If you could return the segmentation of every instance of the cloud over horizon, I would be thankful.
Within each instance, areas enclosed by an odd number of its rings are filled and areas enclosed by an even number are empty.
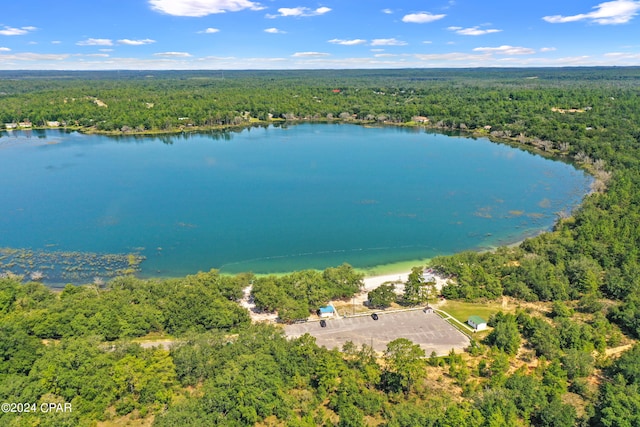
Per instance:
[[[65,7],[41,7],[43,0],[22,0],[18,2],[4,1],[0,23],[0,70],[38,69],[221,69],[382,68],[575,66],[640,66],[640,45],[635,39],[640,30],[640,0],[578,0],[562,3],[555,0],[536,0],[534,13],[529,13],[509,0],[496,0],[490,4],[445,0],[439,3],[398,0],[392,3],[340,2],[288,0],[170,0],[100,1],[88,8],[86,0],[64,0]]]
[[[219,14],[229,12],[238,12],[246,9],[256,11],[265,9],[259,3],[246,0],[148,0],[152,10],[163,13],[175,16],[194,17],[202,17],[213,14]]]
[[[526,55],[535,54],[536,52],[534,49],[522,47],[516,47],[508,45],[503,45],[498,47],[478,47],[473,49],[473,51],[480,52],[490,53],[494,53],[502,55]]]
[[[395,39],[396,38],[390,38],[386,39],[376,39],[372,40],[371,45],[372,46],[404,46],[408,44],[407,42]]]
[[[301,58],[313,58],[330,56],[330,54],[329,53],[319,52],[297,52],[292,55],[292,57]]]
[[[155,40],[149,39],[134,40],[128,39],[121,39],[117,41],[118,44],[134,46],[137,46],[151,44],[156,42]]]
[[[110,39],[108,39],[88,38],[88,39],[81,41],[77,42],[76,45],[81,46],[112,46],[114,42]]]
[[[544,16],[542,19],[550,23],[562,23],[575,22],[585,20],[602,25],[614,25],[628,23],[637,15],[640,10],[640,1],[626,0],[615,0],[607,2],[601,3],[594,7],[592,12],[568,16],[557,15],[549,16]]]
[[[438,14],[436,15],[429,12],[419,12],[421,13],[406,14],[402,19],[403,22],[408,23],[418,23],[420,24],[425,23],[429,23],[444,18],[447,14]]]
[[[459,27],[455,26],[447,27],[448,30],[453,31],[457,34],[461,35],[472,36],[477,36],[494,33],[503,32],[499,29],[482,29],[478,26],[467,28]]]
[[[37,28],[33,26],[28,26],[17,28],[12,27],[8,26],[4,26],[2,30],[0,30],[0,35],[8,36],[12,36],[25,35],[33,31],[37,30]]]
[[[353,39],[349,40],[343,39],[332,39],[327,42],[329,43],[348,46],[358,45],[365,44],[367,41],[363,39]]]
[[[169,52],[164,52],[154,53],[153,55],[155,56],[171,58],[187,58],[192,56],[192,55],[186,52],[179,52],[171,51]]]
[[[314,10],[307,7],[296,7],[294,8],[281,8],[277,9],[278,14],[267,14],[266,16],[267,18],[288,17],[306,17],[317,16],[325,14],[331,11],[332,9],[328,7],[320,7]]]
[[[9,54],[0,54],[0,59],[5,60],[31,61],[62,61],[70,57],[70,54],[47,54],[28,52],[23,53]]]

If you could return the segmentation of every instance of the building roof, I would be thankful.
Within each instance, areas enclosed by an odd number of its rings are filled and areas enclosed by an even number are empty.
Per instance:
[[[476,315],[472,315],[468,317],[468,322],[471,322],[477,325],[484,323],[486,323],[486,319],[485,321],[482,317]]]

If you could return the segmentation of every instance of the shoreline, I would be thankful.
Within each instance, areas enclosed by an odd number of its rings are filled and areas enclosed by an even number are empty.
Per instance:
[[[236,132],[255,127],[284,126],[303,124],[322,124],[353,125],[371,128],[384,127],[419,129],[429,132],[445,134],[450,133],[467,138],[484,138],[493,143],[510,145],[530,151],[544,157],[567,161],[579,169],[579,166],[568,153],[557,149],[548,151],[534,145],[531,138],[520,140],[516,137],[500,136],[493,135],[484,128],[462,129],[437,125],[430,121],[425,123],[412,122],[376,121],[361,119],[318,118],[303,117],[292,119],[275,118],[267,120],[262,120],[254,118],[238,124],[225,124],[194,126],[182,126],[170,129],[146,129],[142,131],[131,130],[127,131],[115,130],[109,131],[99,130],[94,127],[88,127],[76,125],[70,125],[54,127],[46,126],[34,126],[26,128],[6,129],[0,128],[0,132],[5,132],[9,135],[16,131],[23,132],[61,131],[67,133],[75,132],[88,135],[97,135],[113,137],[167,137],[191,134],[218,132]]]
[[[370,290],[386,282],[406,282],[412,268],[417,267],[427,268],[434,257],[393,262],[366,267],[352,267],[357,272],[363,274],[364,285],[362,290]],[[279,277],[307,269],[266,273],[239,272],[231,273],[215,267],[194,271],[186,272],[176,275],[159,275],[145,272],[143,268],[133,274],[139,280],[162,280],[179,279],[215,268],[221,276],[233,277],[239,274],[252,274],[256,277],[274,276]],[[469,248],[455,253],[470,251],[480,253],[495,251],[500,247],[517,247],[527,239],[549,231],[540,230],[532,235],[527,235],[515,241],[496,246],[488,246]],[[53,290],[62,289],[65,285],[70,284],[77,286],[91,285],[91,281],[81,282],[76,282],[72,280],[49,282],[45,280],[35,280]],[[0,270],[0,277],[10,272]],[[444,253],[433,256],[448,256],[453,254]],[[309,269],[321,272],[324,270],[311,268]],[[326,267],[337,267],[338,264]],[[129,254],[119,254],[125,256]],[[23,280],[28,278],[24,276]]]
[[[408,279],[410,272],[411,271],[401,272],[402,273],[373,276],[365,277],[363,280],[364,285],[359,293],[367,292],[375,289],[385,283],[392,282],[400,282],[404,284]]]
[[[254,122],[232,126],[212,127],[208,129],[198,129],[192,128],[187,131],[197,133],[218,130],[228,131],[241,130],[254,126],[269,126],[281,124],[292,125],[307,123],[349,124],[358,126],[403,127],[421,128],[430,132],[446,133],[449,129],[439,129],[430,124],[404,123],[366,123],[355,120],[316,120],[299,119],[289,121],[275,120],[268,122]],[[355,270],[365,275],[366,279],[384,276],[395,276],[404,277],[412,267],[428,265],[432,258],[422,258],[364,267],[354,267]],[[513,247],[519,245],[525,240],[551,231],[560,218],[555,219],[553,226],[526,233],[513,241],[506,239],[493,242],[484,246],[471,247],[462,251],[487,252],[494,251],[501,247]],[[540,155],[560,159],[564,156],[560,152],[544,152],[538,148],[524,142],[519,142],[513,139],[508,140],[504,138],[496,139],[491,135],[487,134],[480,135],[472,131],[456,131],[460,136],[471,137],[483,137],[494,143],[506,143],[533,151]],[[197,273],[197,271],[189,272],[177,276],[169,275],[165,276],[147,272],[143,270],[136,272],[135,276],[141,279],[164,279],[175,278]],[[184,130],[177,130],[173,132],[143,133],[116,133],[109,136],[153,136],[170,135],[180,133],[188,133]],[[76,282],[79,286],[83,284],[71,279],[59,283],[42,281],[46,286],[55,288],[64,286],[64,284]],[[279,276],[286,275],[298,270],[269,273],[260,273],[254,274],[259,277],[271,275]],[[44,131],[48,130],[69,131],[70,128],[34,128],[33,131]],[[217,269],[221,275],[228,275],[233,276],[239,273],[224,272],[224,267],[210,267]],[[579,204],[574,209],[579,208],[590,193],[586,193]],[[81,133],[89,133],[77,128],[72,130]],[[445,256],[452,255],[451,253],[443,253],[436,256]],[[103,135],[110,135],[105,132],[94,132]],[[574,162],[573,166],[577,169],[582,169]],[[30,131],[25,128],[18,131]]]

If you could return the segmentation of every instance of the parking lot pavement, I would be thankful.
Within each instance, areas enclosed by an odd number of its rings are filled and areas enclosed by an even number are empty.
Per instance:
[[[434,350],[437,355],[447,355],[451,349],[459,351],[470,345],[469,338],[434,313],[426,313],[421,310],[403,312],[391,313],[377,312],[379,320],[373,320],[371,316],[352,317],[326,320],[326,327],[321,327],[319,322],[310,322],[285,326],[285,332],[288,337],[295,338],[308,333],[316,338],[317,344],[331,349],[336,348],[341,349],[344,342],[351,341],[357,345],[366,344],[372,346],[377,352],[383,352],[386,348],[387,344],[397,338],[406,338],[423,347],[428,357]]]

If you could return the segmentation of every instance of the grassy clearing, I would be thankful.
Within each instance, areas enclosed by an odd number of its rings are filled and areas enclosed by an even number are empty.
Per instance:
[[[119,416],[115,415],[115,409],[111,407],[109,411],[113,417],[113,418],[109,420],[97,422],[95,425],[98,427],[151,427],[155,419],[155,415],[150,415],[145,417],[141,417],[138,413],[131,414],[124,416]]]
[[[171,340],[175,339],[175,337],[171,335],[165,333],[157,332],[151,332],[144,336],[131,339],[131,341],[135,343],[154,342],[158,341]]]
[[[499,301],[493,301],[481,303],[471,303],[459,301],[454,301],[448,300],[438,307],[438,308],[448,313],[453,317],[465,324],[469,316],[473,315],[477,315],[487,320],[494,314],[500,311],[507,312],[514,312],[516,307],[513,304],[509,305],[508,304],[504,305]]]

